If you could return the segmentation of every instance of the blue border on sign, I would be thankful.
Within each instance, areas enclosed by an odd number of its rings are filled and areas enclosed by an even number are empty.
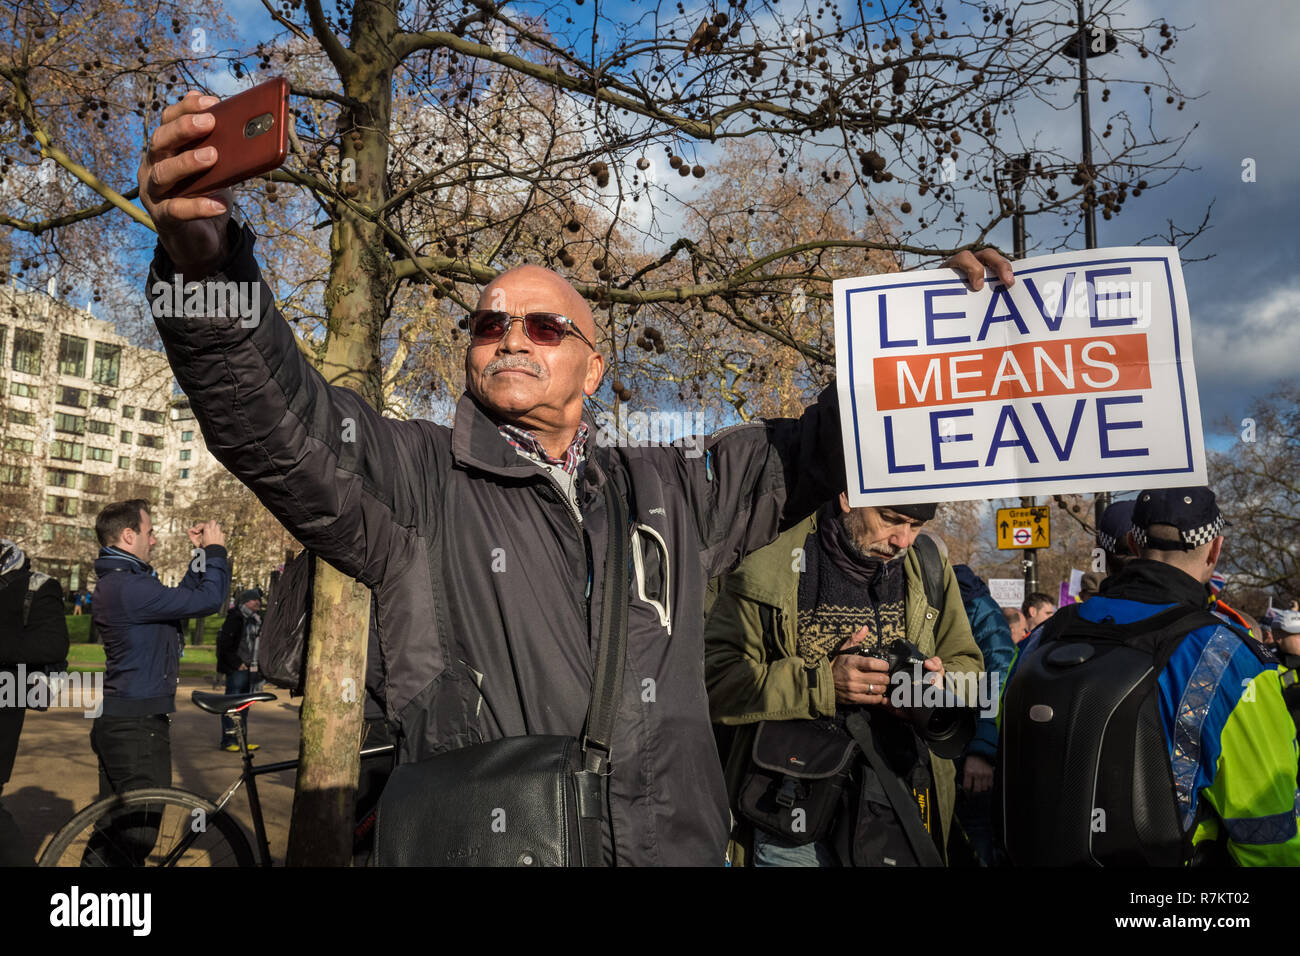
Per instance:
[[[1168,258],[1164,256],[1115,258],[1077,262],[1069,265],[1042,266],[1016,273],[1018,277],[1038,272],[1132,262],[1160,262],[1164,265],[1171,316],[1187,462],[1186,467],[1008,479],[900,485],[876,488],[866,488],[854,383],[853,318],[849,302],[853,294],[866,291],[877,292],[920,286],[962,285],[965,281],[960,278],[907,282],[845,290],[846,344],[848,349],[849,385],[857,469],[859,477],[859,491],[863,494],[892,491],[911,491],[1011,484],[1031,484],[1040,482],[1077,479],[1114,478],[1188,473],[1194,470],[1190,436],[1190,428],[1179,333],[1179,320]]]

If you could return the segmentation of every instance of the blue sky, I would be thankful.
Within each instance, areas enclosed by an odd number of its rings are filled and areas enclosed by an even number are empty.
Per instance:
[[[1176,78],[1188,94],[1201,96],[1187,103],[1185,125],[1198,124],[1181,156],[1191,168],[1163,187],[1125,204],[1123,214],[1109,222],[1098,220],[1099,245],[1127,245],[1164,229],[1169,218],[1184,226],[1198,222],[1207,204],[1214,199],[1211,228],[1186,251],[1189,258],[1211,256],[1207,261],[1184,264],[1203,417],[1210,446],[1224,446],[1226,439],[1210,435],[1224,419],[1239,421],[1251,403],[1291,376],[1300,348],[1300,289],[1296,221],[1300,211],[1300,136],[1295,123],[1294,96],[1300,80],[1295,37],[1300,36],[1300,5],[1292,0],[1240,0],[1232,5],[1208,0],[1132,0],[1117,19],[1132,24],[1163,16],[1185,30],[1172,53]],[[259,0],[233,0],[225,5],[252,41],[272,35],[270,20]],[[1097,69],[1122,75],[1134,65],[1115,61],[1137,54],[1131,50],[1097,61]],[[602,14],[646,12],[647,4],[601,4]],[[576,21],[589,22],[594,1],[570,10]],[[1242,162],[1254,159],[1255,182],[1242,182]],[[1002,247],[1011,248],[1010,227],[992,237]],[[1070,110],[1055,120],[1077,128],[1077,114]],[[1101,112],[1094,85],[1094,117]]]

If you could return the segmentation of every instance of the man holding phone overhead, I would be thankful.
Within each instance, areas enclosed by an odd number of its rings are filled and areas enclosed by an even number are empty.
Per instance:
[[[605,366],[591,309],[564,277],[535,265],[520,265],[493,278],[467,320],[466,385],[452,427],[383,418],[349,389],[330,387],[303,356],[267,290],[259,321],[247,326],[233,318],[158,318],[157,324],[178,381],[189,395],[210,449],[306,546],[375,592],[381,660],[370,660],[390,720],[399,725],[401,762],[521,734],[582,736],[600,633],[605,555],[611,534],[630,535],[633,558],[627,605],[626,663],[612,739],[603,843],[606,864],[722,864],[729,826],[726,797],[704,690],[702,633],[704,585],[844,489],[845,475],[836,393],[832,386],[800,418],[752,422],[701,439],[690,457],[681,446],[597,448],[597,428],[583,401],[598,389]],[[260,283],[251,230],[230,220],[231,193],[181,198],[171,193],[175,184],[222,161],[192,146],[215,126],[205,113],[217,100],[193,92],[166,109],[139,168],[140,197],[159,229],[149,287],[173,277]],[[610,529],[603,490],[612,480],[631,512],[630,528]],[[953,263],[982,286],[985,265],[966,252]],[[1009,280],[1009,263],[987,250],[982,259]],[[345,418],[353,421],[352,440],[343,440]]]

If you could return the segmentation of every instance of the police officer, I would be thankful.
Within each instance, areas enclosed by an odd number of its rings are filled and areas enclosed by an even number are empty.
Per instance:
[[[1281,611],[1276,613],[1273,627],[1275,634],[1275,649],[1281,665],[1280,676],[1285,701],[1298,730],[1300,730],[1300,612],[1290,611]]]
[[[1286,709],[1277,661],[1236,624],[1208,612],[1208,584],[1222,551],[1224,523],[1211,489],[1191,487],[1141,491],[1134,505],[1128,543],[1135,557],[1104,583],[1093,600],[1065,608],[1026,639],[1012,668],[1004,698],[997,780],[1006,848],[1013,864],[1064,865],[1300,864],[1300,830],[1297,826],[1297,748],[1295,728]]]

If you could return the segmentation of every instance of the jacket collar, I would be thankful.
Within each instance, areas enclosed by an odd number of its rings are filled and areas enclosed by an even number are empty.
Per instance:
[[[467,390],[458,401],[452,428],[452,453],[455,464],[515,478],[522,478],[537,474],[541,469],[540,465],[521,456],[503,437],[491,415]],[[587,461],[592,459],[592,443],[597,431],[589,411],[584,406],[583,419],[588,425]]]
[[[94,565],[97,574],[114,571],[124,571],[154,575],[155,572],[151,565],[128,552],[112,546],[102,546]]]
[[[1103,581],[1099,590],[1100,595],[1109,598],[1152,604],[1167,605],[1173,602],[1203,609],[1208,607],[1209,593],[1206,586],[1180,569],[1166,563],[1145,559],[1134,559],[1118,574]]]

